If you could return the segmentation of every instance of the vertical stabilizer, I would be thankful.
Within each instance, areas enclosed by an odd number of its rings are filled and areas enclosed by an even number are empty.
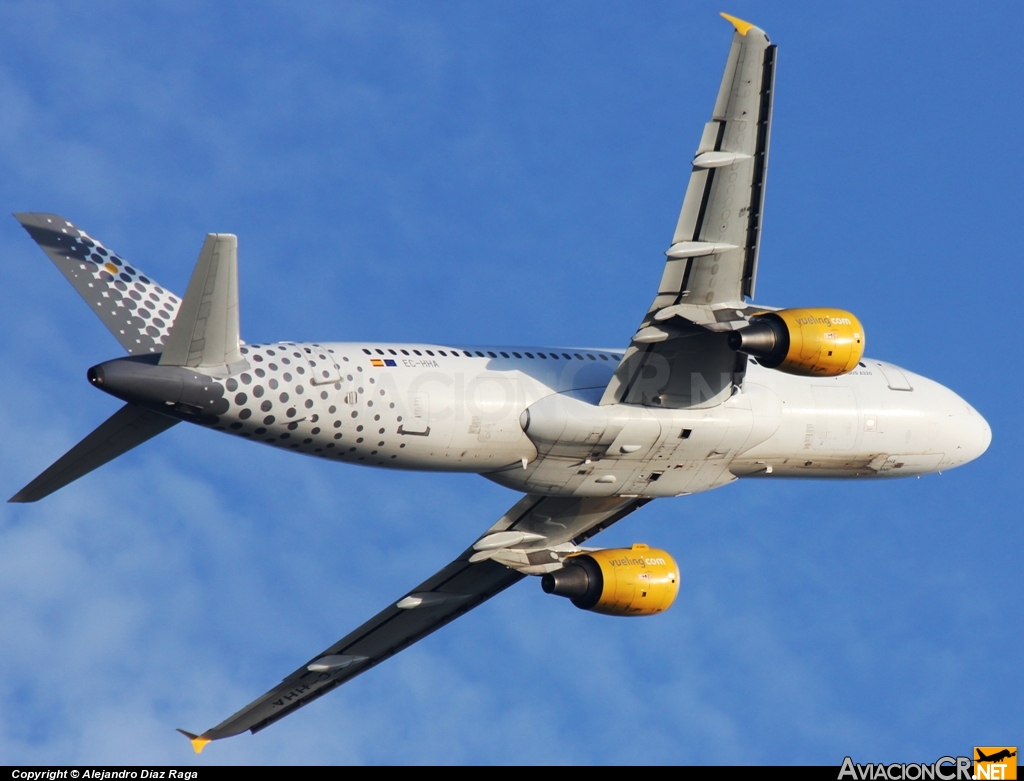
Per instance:
[[[208,374],[226,374],[245,365],[240,349],[237,274],[237,236],[229,234],[208,234],[205,241],[185,295],[167,340],[160,364],[201,368]]]

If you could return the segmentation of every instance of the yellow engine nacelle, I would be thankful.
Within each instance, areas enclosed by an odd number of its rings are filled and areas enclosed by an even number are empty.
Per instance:
[[[542,587],[545,592],[568,597],[579,608],[610,615],[625,616],[650,615],[661,612],[670,606],[678,593],[679,574],[675,561],[667,552],[651,548],[644,544],[635,544],[629,549],[606,549],[568,557],[561,569],[543,576]]]
[[[761,365],[801,376],[837,376],[850,372],[856,367],[864,352],[864,330],[858,319],[851,313],[841,310],[822,308],[801,308],[769,312],[752,316],[750,325],[729,333],[729,345],[735,350],[757,357]]]

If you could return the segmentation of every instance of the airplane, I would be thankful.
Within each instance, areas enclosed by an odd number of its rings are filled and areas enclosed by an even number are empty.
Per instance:
[[[989,756],[985,755],[980,749],[976,749],[976,761],[992,762],[997,763],[1005,759],[1015,757],[1017,752],[1005,748]]]
[[[344,463],[390,469],[477,473],[523,496],[455,559],[220,724],[199,734],[183,731],[198,754],[209,742],[265,728],[449,623],[529,575],[538,578],[544,592],[569,599],[575,607],[612,616],[649,616],[669,609],[679,589],[679,570],[670,553],[638,542],[629,548],[601,549],[587,544],[595,535],[657,498],[684,496],[719,488],[742,478],[887,478],[948,470],[980,457],[992,439],[984,417],[951,390],[890,363],[864,357],[865,330],[854,314],[830,307],[783,308],[754,304],[772,116],[776,49],[762,29],[724,13],[734,30],[719,93],[692,160],[690,178],[654,298],[625,349],[451,344],[292,342],[248,344],[240,339],[236,236],[208,234],[183,298],[167,289],[70,221],[54,214],[24,213],[15,216],[128,353],[88,369],[88,382],[124,403],[117,412],[9,500],[33,503],[183,421],[273,446]]]

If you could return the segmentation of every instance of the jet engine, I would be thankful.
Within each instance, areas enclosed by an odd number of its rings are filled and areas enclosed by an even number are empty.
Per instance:
[[[624,616],[650,615],[661,612],[671,605],[677,595],[679,577],[676,562],[667,552],[651,548],[644,544],[635,544],[629,549],[605,549],[567,557],[563,567],[542,577],[542,587],[545,592],[567,597],[579,608],[609,615]]]
[[[756,357],[762,365],[800,376],[838,376],[852,371],[857,365],[864,352],[864,333],[861,323],[853,314],[840,310],[821,308],[799,308],[764,313],[752,316],[750,325],[730,333],[728,339],[730,348]]]

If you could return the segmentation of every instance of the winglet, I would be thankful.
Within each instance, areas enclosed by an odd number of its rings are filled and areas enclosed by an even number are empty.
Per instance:
[[[739,35],[745,36],[755,25],[723,12],[719,14],[732,24]]]
[[[196,754],[201,754],[203,748],[212,741],[206,737],[199,736],[181,729],[177,729],[177,731],[185,736],[189,739]]]

